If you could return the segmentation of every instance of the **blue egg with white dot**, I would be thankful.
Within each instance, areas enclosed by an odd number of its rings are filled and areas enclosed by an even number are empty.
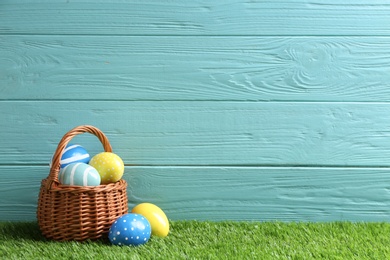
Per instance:
[[[127,245],[131,245],[136,246],[144,244],[150,239],[151,235],[151,227],[149,222],[143,215],[130,213],[121,216],[111,225],[108,236],[110,241],[113,245],[120,245],[118,246]]]
[[[76,144],[68,144],[64,150],[60,162],[61,168],[63,168],[72,163],[79,162],[85,163],[88,164],[90,160],[90,156],[86,149],[80,145]]]

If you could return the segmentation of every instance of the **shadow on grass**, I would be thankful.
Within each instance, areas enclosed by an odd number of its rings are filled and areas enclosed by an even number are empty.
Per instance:
[[[60,243],[64,243],[63,241],[61,242],[45,238],[40,231],[39,226],[37,222],[0,222],[0,241],[8,241],[12,240],[17,241],[23,240],[26,241],[43,242]],[[101,238],[96,240],[88,240],[81,242],[71,241],[64,242],[66,243],[74,243],[72,242],[81,243],[96,243],[102,245],[110,245],[108,238]]]
[[[47,241],[47,240],[41,233],[37,222],[0,222],[0,240],[13,240],[18,239],[16,240],[24,239],[22,240],[43,241]]]

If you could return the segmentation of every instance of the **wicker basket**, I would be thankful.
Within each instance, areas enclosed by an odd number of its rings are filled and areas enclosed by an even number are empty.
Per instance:
[[[83,241],[89,239],[97,239],[106,236],[112,223],[121,215],[128,213],[128,202],[126,190],[128,184],[123,179],[115,183],[96,186],[71,186],[61,185],[58,180],[58,176],[60,168],[60,159],[68,142],[76,135],[84,133],[90,133],[98,137],[106,152],[112,152],[111,146],[105,135],[98,128],[91,126],[86,125],[76,127],[65,134],[59,143],[53,157],[49,174],[47,178],[42,180],[38,201],[37,216],[39,226],[42,233],[47,238],[60,241],[70,240]]]

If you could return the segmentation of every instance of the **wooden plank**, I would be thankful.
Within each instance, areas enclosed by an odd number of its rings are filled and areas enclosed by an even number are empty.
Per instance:
[[[128,192],[130,209],[135,205],[142,202],[150,202],[160,206],[171,220],[195,219],[200,220],[211,220],[304,221],[389,221],[390,211],[390,168],[319,168],[247,167],[126,167],[124,177],[129,185]],[[37,200],[41,179],[45,178],[48,172],[48,167],[40,166],[0,166],[0,221],[34,220]]]
[[[88,124],[95,125],[107,134],[115,150],[127,164],[144,165],[287,165],[367,166],[390,166],[390,103],[329,103],[307,102],[300,103],[290,102],[184,102],[148,101],[142,102],[82,101],[37,101],[33,102],[17,101],[1,101],[0,106],[0,133],[0,164],[47,164],[59,141],[66,132],[77,125]],[[92,154],[101,151],[101,146],[93,136],[89,139],[79,139],[74,141],[85,145]]]
[[[101,1],[59,1],[45,0],[37,1],[15,0],[3,0],[0,4],[0,34],[17,34],[98,35],[229,35],[390,35],[390,6],[386,0],[369,1],[335,0],[320,1],[314,0],[296,0],[284,1],[278,0],[256,1],[248,1],[230,0],[221,2],[204,0],[192,1],[175,0],[171,1],[114,1],[109,0]]]
[[[61,100],[233,100],[295,101],[390,101],[390,89],[389,57],[390,38],[386,37],[199,37],[107,37],[93,36],[89,37],[35,36],[0,36],[0,99],[5,100],[15,99],[40,100],[52,99]]]

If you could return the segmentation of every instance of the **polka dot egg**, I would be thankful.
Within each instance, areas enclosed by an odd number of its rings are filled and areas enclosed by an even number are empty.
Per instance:
[[[89,165],[84,163],[71,163],[64,168],[60,170],[58,177],[60,183],[64,185],[88,186],[96,186],[100,185],[101,179],[99,174],[96,169]]]
[[[92,166],[99,172],[101,179],[101,183],[104,184],[113,183],[118,181],[122,178],[124,171],[124,164],[121,158],[117,155],[113,153],[109,152],[102,152],[92,157],[89,163]]]
[[[109,231],[109,239],[112,244],[117,245],[133,245],[135,246],[144,244],[150,239],[151,235],[151,228],[150,224],[146,218],[143,215],[130,213],[121,216],[113,223]]]
[[[80,145],[74,144],[68,144],[64,150],[60,162],[61,168],[65,168],[68,164],[76,162],[79,162],[88,163],[90,159],[90,156],[86,149]]]

